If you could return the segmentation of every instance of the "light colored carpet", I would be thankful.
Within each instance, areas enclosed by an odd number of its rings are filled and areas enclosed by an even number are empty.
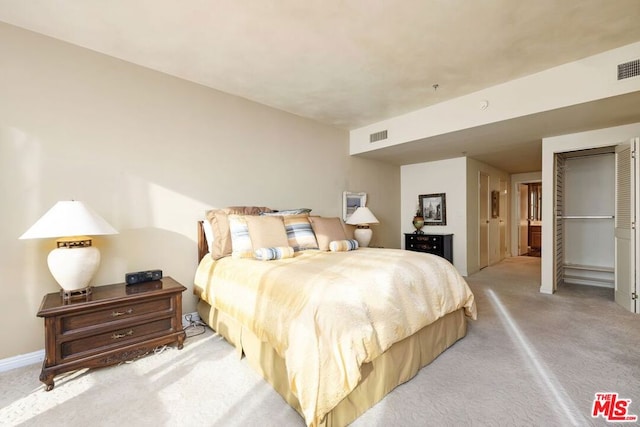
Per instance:
[[[538,293],[540,258],[517,256],[469,277],[468,281],[478,301],[479,319],[470,323],[468,334],[407,383],[399,387],[358,419],[353,426],[529,426],[610,425],[601,418],[591,419],[591,407],[596,392],[618,392],[621,398],[632,399],[631,412],[640,416],[640,318],[615,305],[610,289],[565,285],[553,296]],[[173,348],[118,366],[57,376],[55,389],[47,394],[38,380],[40,366],[33,365],[0,374],[0,425],[51,426],[147,426],[304,426],[302,418],[281,399],[243,360],[239,360],[231,346],[210,330],[203,335],[187,339],[183,351]]]

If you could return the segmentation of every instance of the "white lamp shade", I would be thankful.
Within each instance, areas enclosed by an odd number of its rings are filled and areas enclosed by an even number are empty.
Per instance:
[[[372,213],[369,208],[365,207],[358,207],[352,215],[347,219],[346,223],[352,225],[356,225],[375,224],[379,223],[378,219]]]
[[[118,232],[101,217],[82,202],[78,201],[59,201],[47,212],[30,228],[19,239],[50,238],[77,236],[83,236],[117,234]]]

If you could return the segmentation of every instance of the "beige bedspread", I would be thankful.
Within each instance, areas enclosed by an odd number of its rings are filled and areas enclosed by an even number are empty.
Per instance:
[[[464,307],[467,315],[475,319],[476,309],[473,295],[464,280],[448,262],[436,256],[403,250],[362,248],[349,252],[331,252],[309,251],[297,253],[294,258],[276,261],[224,258],[214,262],[207,256],[200,265],[195,278],[195,292],[212,306],[229,314],[269,344],[285,359],[291,391],[298,397],[307,425],[315,425],[358,384],[361,377],[360,366],[374,359],[396,342],[403,339],[448,313]]]

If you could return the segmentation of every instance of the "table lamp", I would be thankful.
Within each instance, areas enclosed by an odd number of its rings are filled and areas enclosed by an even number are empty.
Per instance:
[[[90,293],[89,283],[97,270],[100,262],[100,251],[92,245],[91,235],[101,235],[118,234],[116,230],[101,217],[81,201],[59,201],[19,238],[22,239],[57,238],[57,247],[51,251],[48,257],[48,264],[51,274],[63,290],[63,298],[68,299],[75,293]]]
[[[360,247],[368,247],[372,237],[372,231],[369,227],[369,224],[375,224],[380,223],[370,210],[368,207],[358,207],[352,215],[347,219],[346,224],[355,225],[358,227],[354,231],[354,236]]]

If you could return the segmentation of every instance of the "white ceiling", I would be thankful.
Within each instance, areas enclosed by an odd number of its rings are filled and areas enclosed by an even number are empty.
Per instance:
[[[452,0],[370,0],[336,1],[318,0],[240,1],[218,0],[0,0],[0,20],[140,65],[344,129],[353,129],[640,40],[640,0],[490,0],[474,1]],[[368,154],[401,164],[446,157],[463,152],[513,173],[540,169],[540,138],[547,136],[640,121],[640,98],[627,96],[607,100],[607,110],[595,105],[585,105],[454,133],[431,139],[428,152],[420,141]],[[527,160],[515,165],[513,153],[525,153],[517,157]]]

